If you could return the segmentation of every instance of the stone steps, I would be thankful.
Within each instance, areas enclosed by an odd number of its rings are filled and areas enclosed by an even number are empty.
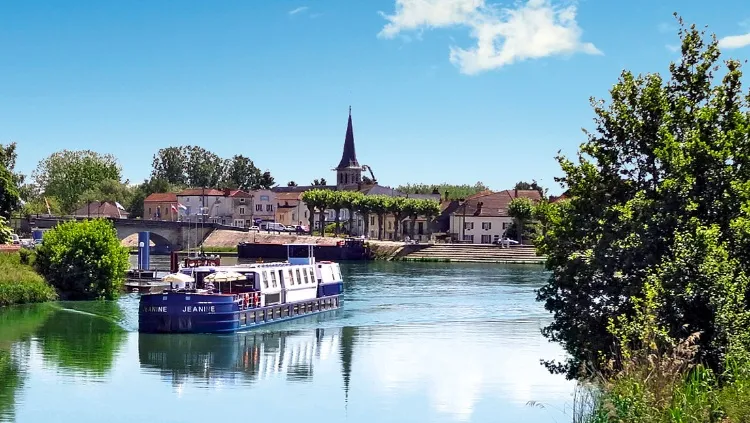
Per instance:
[[[543,264],[545,259],[544,257],[537,256],[534,248],[526,246],[506,248],[502,248],[498,246],[486,245],[448,244],[434,244],[407,254],[400,259],[407,261],[447,261],[464,262],[487,263],[516,263]]]

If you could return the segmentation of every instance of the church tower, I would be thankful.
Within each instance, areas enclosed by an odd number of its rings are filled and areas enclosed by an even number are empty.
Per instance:
[[[349,108],[349,114],[347,127],[342,157],[338,166],[334,169],[337,174],[336,184],[338,189],[344,189],[348,187],[355,186],[362,181],[362,168],[357,161],[354,140],[351,110],[351,105]]]

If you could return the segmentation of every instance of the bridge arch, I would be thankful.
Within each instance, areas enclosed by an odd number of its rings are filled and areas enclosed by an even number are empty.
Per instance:
[[[180,248],[178,245],[174,245],[170,240],[156,232],[149,231],[150,245],[151,249],[159,253],[168,253]],[[128,247],[138,247],[138,233],[133,233],[121,238],[121,245]],[[118,236],[120,235],[118,231]]]

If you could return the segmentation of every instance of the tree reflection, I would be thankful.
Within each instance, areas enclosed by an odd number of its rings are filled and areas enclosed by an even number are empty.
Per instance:
[[[61,309],[54,312],[41,326],[37,332],[42,353],[46,362],[52,363],[63,369],[98,376],[103,376],[112,368],[115,356],[121,347],[126,337],[126,332],[110,318],[74,310]],[[97,307],[104,307],[107,311],[106,316],[118,314],[119,306],[114,302],[97,302]]]
[[[342,368],[342,374],[344,386],[345,399],[348,403],[348,398],[351,375],[351,369],[354,346],[358,333],[358,328],[348,326],[341,329],[341,336],[340,349],[339,349]]]
[[[16,397],[24,382],[26,365],[29,355],[29,346],[31,336],[34,332],[52,312],[52,307],[48,305],[31,305],[11,307],[0,310],[0,421],[14,421]]]

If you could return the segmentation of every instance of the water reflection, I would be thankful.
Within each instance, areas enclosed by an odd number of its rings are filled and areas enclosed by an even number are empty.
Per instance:
[[[142,369],[156,373],[176,386],[191,383],[198,386],[210,387],[219,384],[249,384],[268,379],[282,378],[290,382],[311,382],[315,373],[315,362],[330,358],[339,345],[346,387],[349,378],[354,333],[352,328],[317,328],[306,330],[284,330],[276,332],[254,331],[223,336],[211,335],[184,335],[140,334],[138,338],[138,355]]]

